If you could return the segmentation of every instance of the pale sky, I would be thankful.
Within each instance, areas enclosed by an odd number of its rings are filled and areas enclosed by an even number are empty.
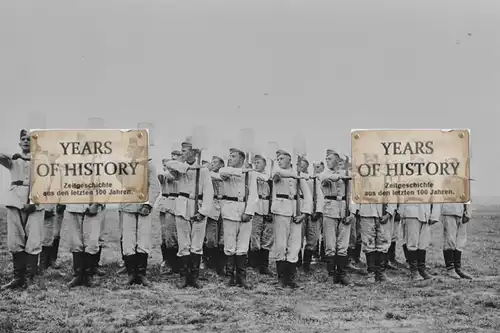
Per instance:
[[[197,125],[208,126],[210,147],[220,147],[223,139],[236,140],[239,128],[252,127],[261,143],[274,140],[287,149],[292,149],[292,138],[299,132],[307,139],[308,158],[315,160],[323,156],[324,149],[332,148],[349,154],[351,128],[470,128],[472,147],[471,175],[478,181],[472,183],[472,195],[495,195],[500,185],[500,158],[496,153],[500,99],[500,0],[403,0],[381,1],[377,0],[201,1],[136,0],[24,1],[0,0],[0,106],[5,118],[0,127],[0,151],[12,153],[17,150],[18,132],[21,127],[37,126],[28,120],[30,113],[45,114],[48,128],[84,128],[88,117],[103,117],[110,128],[136,128],[139,121],[154,122],[156,145],[152,153],[159,166],[161,157],[169,155],[173,141],[180,142]],[[1,191],[6,192],[10,182],[9,172],[1,168]]]

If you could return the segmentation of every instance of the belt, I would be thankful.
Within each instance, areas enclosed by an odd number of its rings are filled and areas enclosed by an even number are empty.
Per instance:
[[[278,194],[276,194],[276,198],[286,199],[293,200],[297,200],[297,195]],[[303,195],[300,195],[300,199],[303,199],[304,198]]]
[[[324,196],[324,199],[331,200],[337,200],[337,196]],[[342,195],[341,200],[345,201],[347,199],[345,198],[347,197],[343,196]]]
[[[270,200],[270,196],[267,196],[259,195],[259,199],[266,200]]]
[[[223,196],[223,200],[231,201],[236,202],[244,202],[244,201],[242,198],[241,200],[237,197],[235,197]]]
[[[20,181],[13,181],[11,182],[11,186],[29,186],[29,184],[25,184],[24,182],[19,180]]]
[[[173,197],[177,197],[180,195],[177,193],[171,193],[167,194],[162,194],[162,196],[166,198]]]
[[[224,195],[214,195],[214,199],[222,200],[226,197]]]
[[[189,193],[179,192],[178,195],[179,196],[187,198],[190,198],[190,194]],[[203,195],[201,193],[199,196],[198,194],[198,199],[201,200],[203,199]]]

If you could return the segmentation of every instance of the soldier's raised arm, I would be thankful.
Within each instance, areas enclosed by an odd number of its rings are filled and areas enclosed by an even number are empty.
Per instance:
[[[149,200],[144,204],[149,204],[152,208],[156,202],[157,198],[161,195],[161,188],[160,183],[158,179],[155,166],[149,160],[148,167],[148,180],[149,188],[148,186],[149,196]]]
[[[10,170],[12,166],[12,156],[9,154],[0,153],[0,165],[1,165]]]
[[[204,216],[208,216],[211,210],[214,197],[214,192],[213,183],[211,178],[210,171],[206,168],[200,168],[200,184],[202,188],[202,203],[200,208],[198,212]]]

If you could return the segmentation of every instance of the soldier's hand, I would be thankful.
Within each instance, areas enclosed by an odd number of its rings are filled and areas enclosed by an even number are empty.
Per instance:
[[[321,217],[322,219],[323,214],[320,212],[316,212],[312,214],[311,219],[314,222],[318,221]]]
[[[397,212],[396,212],[394,217],[394,221],[397,222],[401,221],[401,217],[399,213]]]
[[[198,213],[194,215],[191,219],[192,222],[201,222],[205,217],[205,216],[199,213]]]
[[[142,216],[146,216],[150,215],[151,211],[152,211],[152,207],[151,206],[147,204],[143,204],[139,209],[138,213]]]
[[[88,207],[86,212],[88,215],[93,216],[97,214],[98,213],[99,205],[100,204],[92,204]]]
[[[301,214],[301,215],[294,217],[294,223],[299,224],[305,221],[307,217],[307,215],[305,214]]]
[[[67,206],[58,204],[56,207],[56,212],[60,214],[64,213],[64,212],[66,208],[66,207]]]
[[[23,208],[23,212],[24,211],[28,214],[29,214],[33,213],[36,209],[36,205],[34,204],[24,204]]]
[[[220,173],[220,176],[222,180],[228,180],[230,177],[231,176],[227,173]]]
[[[380,220],[380,223],[383,224],[385,224],[390,220],[391,216],[390,214],[385,214],[385,216],[384,214]]]
[[[241,218],[242,222],[249,222],[252,218],[252,216],[248,214],[244,213]]]
[[[469,222],[470,220],[470,218],[469,217],[464,215],[462,219],[462,223],[464,224]]]
[[[342,223],[345,225],[350,225],[350,224],[355,222],[355,217],[352,215],[349,216],[342,219]]]
[[[161,174],[160,175],[159,173],[158,178],[161,184],[162,182],[162,185],[165,181],[165,176]]]

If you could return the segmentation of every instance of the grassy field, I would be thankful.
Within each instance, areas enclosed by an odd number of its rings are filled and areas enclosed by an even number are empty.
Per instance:
[[[299,281],[306,287],[301,291],[281,290],[269,284],[273,279],[262,278],[249,269],[249,280],[255,289],[247,291],[236,287],[230,288],[215,279],[203,282],[203,290],[176,289],[177,278],[166,278],[159,275],[160,250],[159,233],[159,221],[155,220],[155,247],[148,274],[154,283],[151,288],[123,286],[126,277],[117,275],[119,253],[117,211],[109,211],[107,221],[107,246],[103,251],[103,260],[108,276],[97,278],[99,285],[91,289],[80,287],[68,291],[64,284],[69,281],[71,258],[63,241],[61,250],[65,268],[48,273],[48,291],[3,292],[0,296],[0,332],[94,332],[272,332],[477,332],[500,332],[500,281],[498,277],[500,270],[500,208],[475,210],[475,215],[469,226],[469,238],[464,257],[464,269],[480,279],[469,281],[459,281],[437,278],[432,281],[411,283],[406,280],[406,272],[390,273],[394,283],[371,285],[363,277],[353,276],[357,286],[352,288],[335,286],[327,277],[323,266],[318,264],[312,278],[299,274]],[[5,284],[11,277],[11,258],[6,248],[6,234],[5,213],[0,220],[0,282]],[[436,224],[428,264],[439,273],[444,269],[441,251],[442,225]],[[398,257],[402,258],[402,251],[398,245]]]

